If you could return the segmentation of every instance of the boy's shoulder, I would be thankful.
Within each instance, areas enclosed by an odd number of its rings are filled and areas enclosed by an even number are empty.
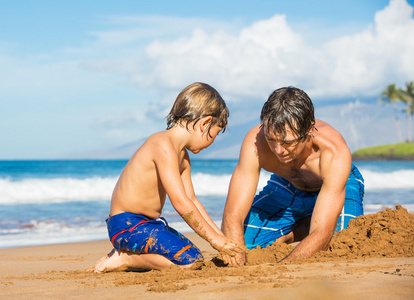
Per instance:
[[[151,152],[152,150],[154,154],[158,151],[157,150],[165,152],[175,151],[174,148],[173,141],[167,131],[162,131],[153,134],[149,136],[143,145],[143,147],[151,149]]]
[[[166,159],[172,162],[175,158],[179,158],[181,162],[181,160],[188,161],[190,160],[188,152],[185,148],[178,151],[176,146],[174,144],[174,138],[170,135],[168,131],[162,131],[153,134],[149,136],[143,145],[138,150],[138,155],[141,159],[157,161],[162,161]]]
[[[146,142],[148,142],[151,144],[170,144],[172,143],[167,131],[161,131],[150,135],[147,139]]]

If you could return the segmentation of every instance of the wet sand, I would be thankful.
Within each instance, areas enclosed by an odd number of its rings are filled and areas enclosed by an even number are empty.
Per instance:
[[[217,252],[205,241],[195,234],[186,234],[202,251],[205,258],[205,263],[200,270],[184,270],[173,268],[163,271],[134,271],[99,274],[84,272],[98,259],[112,249],[110,241],[102,241],[0,249],[0,299],[63,299],[68,298],[85,299],[94,297],[100,299],[152,299],[157,296],[166,299],[352,299],[414,299],[414,216],[401,207],[395,209],[387,209],[376,214],[358,217],[348,229],[340,232],[332,240],[329,249],[320,253],[309,259],[297,260],[287,264],[277,264],[279,260],[294,248],[290,245],[278,244],[262,249],[251,250],[248,254],[248,265],[241,267],[225,267],[217,257]]]

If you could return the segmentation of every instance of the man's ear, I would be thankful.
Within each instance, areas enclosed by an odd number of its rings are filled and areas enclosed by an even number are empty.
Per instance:
[[[210,125],[212,120],[212,116],[207,116],[200,119],[200,129],[203,134],[204,132]]]

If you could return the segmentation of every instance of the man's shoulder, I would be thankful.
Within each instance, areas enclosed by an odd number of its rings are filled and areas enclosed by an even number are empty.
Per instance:
[[[318,119],[317,118],[315,123],[316,133],[318,132],[327,133],[330,135],[340,135],[340,134],[333,126],[326,122],[322,120]]]
[[[344,138],[336,129],[329,124],[321,120],[316,120],[316,122],[315,126],[316,130],[314,130],[310,133],[314,136],[320,136],[321,146],[325,146],[324,145],[328,146],[326,150],[335,150],[339,149],[348,148],[348,147]]]
[[[252,148],[256,149],[260,148],[264,140],[263,129],[261,125],[259,124],[248,131],[245,136],[242,144],[242,148]]]
[[[259,124],[248,130],[248,132],[246,134],[244,139],[251,140],[256,140],[263,130],[262,129],[262,124]]]
[[[259,166],[261,168],[261,164],[269,159],[269,155],[272,155],[265,138],[263,130],[263,125],[259,124],[248,131],[245,137],[242,145],[241,150],[239,161],[247,161],[252,164]]]
[[[319,130],[314,134],[320,138],[316,138],[320,160],[321,167],[325,165],[331,167],[341,165],[350,165],[352,160],[351,152],[343,136],[335,129],[327,123],[323,122],[318,128],[318,122],[315,127]]]

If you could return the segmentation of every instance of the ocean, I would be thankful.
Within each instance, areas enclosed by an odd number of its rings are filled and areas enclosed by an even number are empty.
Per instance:
[[[107,234],[105,220],[108,216],[112,191],[127,160],[59,160],[55,161],[0,161],[0,248],[107,239]],[[410,211],[414,211],[414,161],[357,161],[353,162],[360,170],[365,179],[365,189],[364,208],[365,214],[375,213],[388,207],[393,208],[399,203]],[[214,221],[220,225],[231,175],[238,160],[192,160],[192,175],[194,188],[198,198]],[[166,218],[170,225],[181,232],[190,232],[191,230],[175,211],[167,198],[162,216]],[[271,173],[262,172],[258,188],[259,191],[266,183]]]

